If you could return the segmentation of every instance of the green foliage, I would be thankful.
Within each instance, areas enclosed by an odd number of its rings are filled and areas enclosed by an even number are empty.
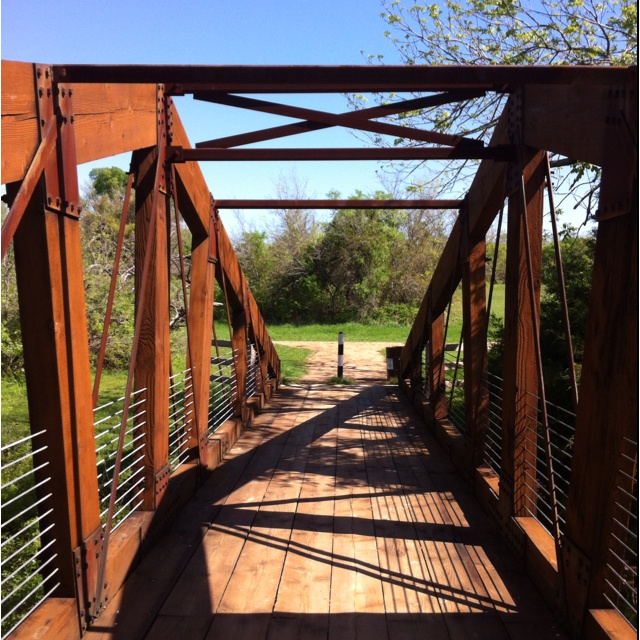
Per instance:
[[[414,65],[637,65],[637,2],[629,0],[451,0],[421,5],[401,0],[381,0],[382,16],[388,27],[385,35],[395,47],[403,64]],[[398,124],[469,136],[488,141],[505,103],[504,94],[490,92],[482,97],[427,109],[398,114],[390,120]],[[448,192],[453,185],[459,190],[463,183],[469,184],[475,172],[475,164],[454,162],[429,167],[429,174],[422,178],[417,177],[415,162],[395,164],[388,169],[396,181],[435,183],[439,192]],[[596,206],[600,171],[588,164],[574,164],[557,171],[555,187],[559,194],[565,194],[581,184],[578,206],[585,209],[585,221]],[[398,141],[386,142],[379,136],[371,136],[376,144],[397,145]],[[355,95],[351,102],[357,107],[363,106],[364,97]],[[371,54],[370,62],[384,63],[383,57]],[[380,96],[380,102],[388,101],[389,96]],[[399,144],[415,144],[405,140]]]
[[[337,346],[338,333],[342,331],[345,335],[345,343],[370,342],[383,342],[387,344],[405,343],[410,330],[410,325],[378,324],[369,324],[350,322],[336,324],[312,324],[298,325],[292,324],[268,325],[269,334],[274,341],[335,341]],[[283,346],[276,345],[278,353]]]
[[[546,385],[548,389],[549,400],[561,406],[571,407],[571,396],[568,353],[565,333],[563,327],[563,315],[554,248],[551,243],[543,248],[542,261],[542,278],[543,288],[541,298],[541,344]],[[560,243],[565,284],[565,289],[568,302],[574,356],[579,380],[584,353],[584,345],[587,323],[595,248],[595,237],[593,233],[584,237],[572,237],[570,229]]]
[[[92,182],[92,188],[98,196],[106,195],[112,198],[116,198],[122,194],[126,187],[128,178],[127,173],[117,167],[109,168],[95,168],[90,171],[89,176]]]
[[[405,324],[411,322],[419,305],[446,238],[448,219],[446,215],[420,210],[407,211],[358,209],[357,202],[366,195],[356,191],[353,209],[335,211],[331,220],[323,225],[315,224],[309,212],[278,211],[280,223],[272,233],[245,230],[236,243],[236,252],[263,315],[267,323],[307,323],[320,320],[326,322],[368,321]],[[391,196],[379,191],[371,197],[383,199]]]

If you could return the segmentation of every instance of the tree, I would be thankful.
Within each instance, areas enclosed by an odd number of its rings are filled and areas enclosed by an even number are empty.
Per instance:
[[[393,42],[403,64],[452,64],[463,65],[520,64],[637,65],[637,4],[629,0],[482,0],[448,0],[435,4],[407,4],[402,0],[381,0],[383,11],[381,15],[388,25],[385,35]],[[504,105],[505,97],[498,93],[490,93],[483,97],[434,108],[400,114],[393,119],[402,124],[469,136],[488,141]],[[587,217],[596,206],[600,172],[588,165],[580,164],[559,173],[557,188],[562,195],[582,185],[579,204],[584,207]],[[448,191],[453,185],[470,179],[474,172],[474,162],[457,162],[443,163],[427,177],[429,181],[437,183],[440,191]],[[418,181],[415,163],[391,166],[390,171],[401,171],[406,181]],[[352,102],[361,107],[363,96],[354,96]],[[370,62],[384,62],[382,56],[369,56]],[[395,139],[385,144],[416,144]],[[569,162],[564,158],[556,163]]]

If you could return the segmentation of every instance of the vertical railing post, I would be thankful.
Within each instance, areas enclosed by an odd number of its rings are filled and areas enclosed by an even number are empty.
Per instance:
[[[505,350],[503,395],[502,466],[500,481],[500,510],[504,521],[515,515],[526,515],[526,508],[535,512],[537,496],[531,482],[536,476],[537,444],[538,377],[533,327],[533,312],[539,316],[541,269],[542,223],[545,156],[543,152],[534,153],[530,150],[524,150],[523,169],[527,209],[536,308],[532,309],[523,225],[522,196],[517,191],[509,197],[508,214],[504,335]]]
[[[163,170],[158,171],[158,148],[153,147],[133,152],[132,165],[136,180],[135,264],[136,268],[136,314],[143,314],[134,374],[136,391],[145,389],[137,397],[144,399],[145,412],[138,420],[139,429],[145,434],[144,460],[145,490],[143,496],[143,510],[156,510],[168,484],[170,473],[168,459],[169,376],[170,368],[169,311],[167,239],[168,230],[167,219],[169,206],[165,186],[155,178],[164,174]],[[150,250],[151,254],[143,308],[138,305],[142,292],[142,267],[146,255]],[[154,235],[150,246],[146,246],[147,232],[152,216],[156,218]]]
[[[485,434],[488,427],[488,394],[485,382],[487,363],[486,279],[485,274],[486,243],[484,238],[479,239],[469,237],[468,225],[465,225],[464,233],[465,257],[462,268],[463,320],[465,414],[466,421],[465,444],[465,465],[468,478],[473,480],[476,468],[483,460]]]
[[[35,67],[39,118],[43,130],[53,117],[58,119],[58,147],[45,166],[44,175],[34,192],[14,236],[15,263],[30,421],[33,431],[46,431],[39,439],[47,448],[35,457],[34,466],[49,462],[44,470],[36,472],[36,483],[49,476],[45,491],[52,493],[53,510],[40,521],[42,530],[53,524],[51,532],[43,535],[43,543],[51,542],[57,570],[54,581],[60,583],[53,595],[72,598],[77,594],[81,629],[85,628],[95,584],[96,555],[100,553],[101,542],[99,501],[91,390],[91,379],[79,219],[80,207],[73,127],[72,92],[68,86],[52,84],[50,68],[39,65]],[[9,197],[13,196],[13,189],[8,188]],[[54,585],[44,584],[45,591]]]

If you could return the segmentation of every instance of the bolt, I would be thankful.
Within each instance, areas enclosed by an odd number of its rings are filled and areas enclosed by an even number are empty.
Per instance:
[[[65,90],[63,87],[61,91],[61,96],[64,98],[66,94]]]
[[[61,203],[61,200],[58,196],[56,199],[56,205],[59,207]]]
[[[49,78],[50,70],[47,68],[45,71],[45,77],[48,78]]]
[[[73,92],[71,88],[69,88],[68,93],[68,94],[70,98],[73,94]]]
[[[74,115],[71,115],[70,118],[71,123],[74,123],[75,120]]]
[[[42,75],[42,71],[43,70],[39,69],[37,71],[37,76],[39,79]]]
[[[45,119],[41,119],[41,126],[44,127],[46,123]]]
[[[43,89],[41,88],[39,88],[38,91],[39,97],[42,98],[44,93]]]
[[[52,197],[50,196],[48,196],[47,199],[49,205],[53,204],[52,203]]]

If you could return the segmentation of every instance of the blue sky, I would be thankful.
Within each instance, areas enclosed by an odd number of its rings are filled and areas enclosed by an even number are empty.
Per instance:
[[[175,64],[364,64],[366,54],[383,54],[387,63],[399,63],[394,49],[383,35],[386,27],[378,0],[234,0],[204,0],[177,2],[139,0],[135,1],[2,0],[2,31],[1,50],[3,59],[48,63]],[[216,198],[267,198],[276,196],[275,182],[293,170],[293,163],[203,163],[202,167],[210,189]],[[278,117],[194,103],[190,97],[178,100],[178,108],[192,142],[288,122]],[[375,162],[323,163],[304,162],[294,166],[298,179],[307,185],[308,197],[324,197],[333,188],[346,196],[358,189],[369,193],[380,187]],[[346,130],[331,130],[322,134],[308,134],[289,139],[284,146],[356,146],[360,143]],[[339,112],[349,108],[342,96],[270,96],[284,102]],[[81,184],[85,183],[91,167],[116,165],[127,169],[129,155],[81,166],[79,170]],[[245,212],[248,219],[262,220],[264,214]],[[229,227],[235,224],[233,216],[227,215],[225,221]]]

